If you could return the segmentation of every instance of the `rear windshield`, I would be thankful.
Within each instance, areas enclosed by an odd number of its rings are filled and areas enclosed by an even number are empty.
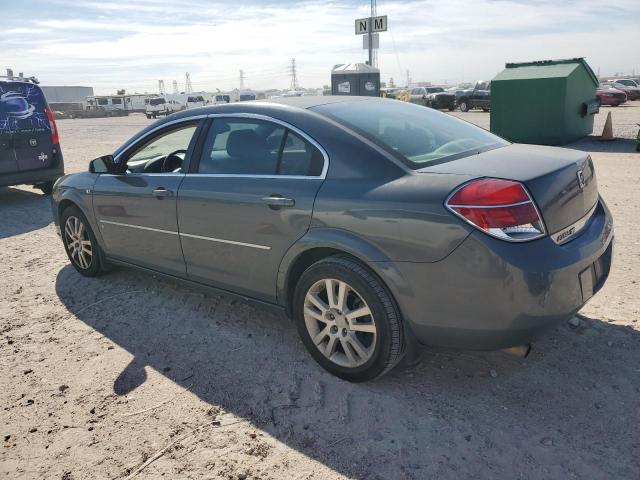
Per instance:
[[[153,106],[164,104],[166,103],[166,100],[163,98],[156,98],[152,99],[149,99],[149,104]]]
[[[188,102],[194,103],[195,102],[203,102],[204,100],[205,99],[201,96],[197,96],[195,97],[188,97]]]
[[[0,84],[0,133],[9,133],[27,131],[37,131],[50,130],[50,126],[46,112],[46,101],[41,89],[35,84],[24,82],[2,81]]]
[[[317,106],[311,109],[331,118],[361,134],[392,153],[412,169],[419,169],[429,165],[470,155],[509,144],[504,140],[480,128],[449,115],[421,106],[396,100],[369,100],[367,101],[341,102]]]

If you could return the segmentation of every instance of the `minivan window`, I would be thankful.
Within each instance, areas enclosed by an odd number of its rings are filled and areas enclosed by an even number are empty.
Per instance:
[[[122,99],[118,98],[113,98],[112,100],[112,104],[116,105],[117,103],[118,105],[122,104]]]
[[[429,165],[507,145],[508,142],[476,126],[440,112],[410,103],[393,100],[367,100],[355,102],[346,101],[316,106],[310,109],[327,116],[363,135],[388,151],[412,169],[419,169]]]
[[[108,105],[108,99],[104,98],[98,98],[97,101],[98,105]]]

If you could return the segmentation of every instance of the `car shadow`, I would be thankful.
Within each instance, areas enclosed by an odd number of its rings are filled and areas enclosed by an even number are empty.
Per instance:
[[[632,451],[637,447],[637,416],[640,393],[640,332],[595,318],[582,317],[577,327],[562,324],[537,343],[527,360],[496,352],[427,351],[418,366],[396,369],[376,381],[356,385],[334,378],[317,366],[303,348],[290,319],[231,298],[196,289],[133,270],[119,269],[99,279],[86,279],[68,265],[58,272],[55,292],[71,314],[131,354],[133,359],[108,387],[117,395],[125,395],[144,385],[149,366],[205,401],[243,418],[290,447],[346,476],[365,479],[412,478],[634,478],[638,467]]]
[[[50,202],[50,197],[40,193],[32,192],[15,188],[8,188],[0,187],[0,239],[34,231],[49,225],[52,221]]]
[[[589,152],[622,153],[635,153],[637,144],[636,140],[625,138],[616,138],[610,141],[601,141],[598,136],[588,136],[574,142],[564,145],[564,147]]]

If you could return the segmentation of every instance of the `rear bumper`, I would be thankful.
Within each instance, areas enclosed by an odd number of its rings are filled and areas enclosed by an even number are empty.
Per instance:
[[[529,343],[547,328],[570,318],[602,287],[609,274],[613,244],[612,218],[604,202],[600,201],[595,213],[580,235],[564,245],[557,245],[548,237],[528,243],[517,244],[500,241],[476,231],[445,259],[434,263],[396,263],[395,267],[402,279],[402,284],[395,283],[390,287],[410,328],[421,343],[432,346],[484,350],[493,350]]]
[[[64,175],[64,167],[61,159],[56,167],[19,172],[7,174],[0,174],[0,186],[10,186],[24,184],[28,184],[33,185],[56,180]]]

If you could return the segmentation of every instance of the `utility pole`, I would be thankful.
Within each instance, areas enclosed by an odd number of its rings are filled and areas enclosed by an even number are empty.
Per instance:
[[[377,4],[376,0],[371,0],[370,5],[370,14],[368,38],[368,64],[373,67],[377,67],[377,50],[374,49],[373,42],[373,33],[372,31],[373,19],[377,14]]]
[[[291,66],[289,68],[289,72],[291,76],[291,90],[295,91],[298,89],[297,74],[295,59],[296,58],[292,58],[291,62]]]
[[[244,83],[245,77],[243,69],[239,70],[240,86],[240,90],[244,90],[245,88]]]
[[[166,94],[164,80],[158,80],[158,87],[159,93],[162,97],[163,96]]]
[[[189,72],[186,72],[185,75],[185,92],[188,93],[192,93],[193,91]]]
[[[410,70],[407,69],[406,72],[407,87],[410,87],[411,85],[411,75]]]
[[[172,84],[173,88],[173,92],[174,94],[178,94],[179,93],[178,84],[176,80],[173,80]]]

